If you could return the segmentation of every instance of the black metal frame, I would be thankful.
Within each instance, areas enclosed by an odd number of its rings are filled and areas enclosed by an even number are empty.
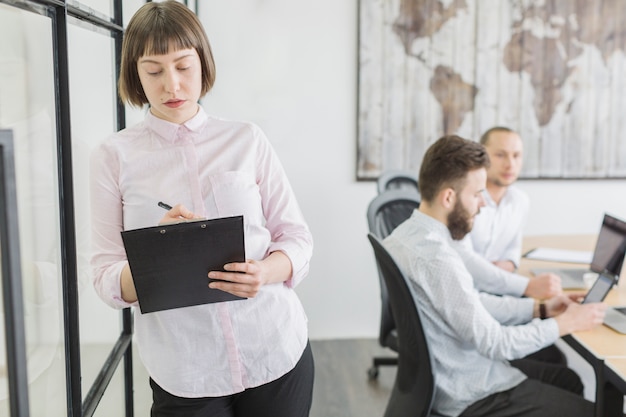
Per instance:
[[[134,413],[133,400],[132,355],[132,315],[130,309],[122,310],[122,332],[92,386],[82,402],[78,305],[78,288],[71,141],[71,131],[68,66],[68,16],[88,23],[95,28],[108,30],[115,43],[115,57],[116,79],[119,74],[119,65],[123,32],[122,0],[113,0],[114,12],[113,20],[103,17],[89,8],[59,0],[0,0],[1,3],[49,16],[52,22],[53,58],[54,62],[57,148],[60,218],[61,233],[60,240],[61,249],[64,337],[66,363],[67,417],[89,417],[93,415],[120,361],[124,358],[125,403],[126,417],[132,417]],[[0,175],[0,195],[4,204],[0,204],[0,214],[2,250],[3,293],[6,321],[9,391],[12,417],[25,417],[29,416],[27,370],[26,366],[24,326],[20,273],[19,243],[15,189],[5,185],[5,171],[14,169],[9,155],[13,150],[3,130],[0,150],[4,167]],[[123,106],[117,96],[117,131],[125,126],[125,112]]]
[[[14,417],[29,417],[29,407],[24,314],[22,291],[21,263],[19,239],[18,218],[12,132],[8,130],[0,130],[0,203],[0,235],[0,244],[2,264],[2,292],[4,307],[7,361],[7,370],[10,404],[10,414]]]
[[[593,369],[596,378],[595,417],[622,417],[623,404],[626,393],[626,384],[622,378],[615,374],[607,367],[603,358],[597,357],[592,353],[582,344],[571,335],[565,335],[562,339],[589,363]]]
[[[605,361],[604,366],[604,377],[603,381],[604,385],[602,388],[604,392],[605,402],[606,416],[616,416],[623,417],[622,411],[624,408],[624,397],[626,394],[626,382],[623,376],[614,371]]]

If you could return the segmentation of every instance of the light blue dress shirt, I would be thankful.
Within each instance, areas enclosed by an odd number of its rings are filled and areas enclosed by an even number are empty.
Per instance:
[[[416,210],[410,218],[399,226],[384,240],[384,244],[408,279],[422,319],[433,363],[436,387],[435,391],[434,408],[437,412],[456,417],[473,403],[492,394],[514,388],[526,378],[523,373],[509,364],[509,360],[521,358],[555,342],[560,335],[555,319],[540,320],[531,318],[527,311],[528,300],[509,297],[505,302],[515,311],[519,311],[519,316],[511,315],[504,320],[500,320],[490,313],[489,302],[499,302],[502,297],[478,292],[472,278],[459,254],[452,246],[452,240],[446,225]],[[525,306],[517,310],[517,303]]]

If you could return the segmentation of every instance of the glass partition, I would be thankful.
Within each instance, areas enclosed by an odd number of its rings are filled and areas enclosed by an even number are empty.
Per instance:
[[[53,68],[52,24],[50,19],[43,15],[0,4],[0,39],[12,41],[0,41],[0,128],[8,128],[13,130],[21,261],[26,347],[31,416],[67,416],[61,280],[60,236],[55,107]],[[0,373],[0,416],[8,415],[6,375]],[[3,331],[0,335],[0,370],[6,368],[5,336]]]
[[[21,382],[11,384],[11,389],[28,384],[28,395],[18,395],[22,404],[30,406],[30,415],[46,417],[96,415],[133,415],[133,362],[131,354],[132,318],[128,308],[123,314],[106,306],[94,293],[90,264],[89,156],[94,147],[130,119],[132,124],[142,119],[145,109],[123,109],[117,104],[115,65],[123,26],[145,0],[64,0],[0,0],[0,87],[0,129],[11,129],[13,133],[17,211],[16,232],[1,239],[9,241],[17,234],[21,253],[5,257],[20,267],[23,315],[7,317],[23,317],[25,336],[19,344],[23,357],[9,364],[6,359],[4,321],[0,322],[0,417],[10,415],[9,396],[7,369],[12,370],[19,363]],[[198,7],[196,2],[182,1],[193,9]],[[145,373],[141,373],[142,384],[148,390]],[[149,405],[149,399],[141,402]]]
[[[68,55],[69,59],[72,153],[76,234],[81,353],[82,373],[82,394],[84,398],[93,383],[98,372],[120,334],[120,312],[111,308],[99,299],[93,288],[89,260],[91,255],[90,244],[89,171],[89,156],[94,146],[116,131],[115,95],[114,42],[108,33],[95,32],[89,24],[72,21],[68,29]]]

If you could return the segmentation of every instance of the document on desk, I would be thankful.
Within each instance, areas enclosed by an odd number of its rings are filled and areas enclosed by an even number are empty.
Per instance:
[[[522,256],[528,259],[556,262],[576,263],[585,264],[591,264],[593,253],[592,251],[585,251],[561,249],[541,247],[530,250]]]
[[[137,293],[141,314],[164,310],[219,302],[245,299],[220,290],[209,288],[208,271],[223,271],[223,265],[230,262],[245,262],[243,215],[206,220],[201,220],[123,231],[122,237]]]

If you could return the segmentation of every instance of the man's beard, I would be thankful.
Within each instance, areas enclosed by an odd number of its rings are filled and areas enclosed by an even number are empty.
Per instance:
[[[452,212],[450,212],[447,218],[447,226],[451,235],[454,240],[461,240],[471,231],[473,224],[472,220],[473,216],[465,208],[458,198]]]

